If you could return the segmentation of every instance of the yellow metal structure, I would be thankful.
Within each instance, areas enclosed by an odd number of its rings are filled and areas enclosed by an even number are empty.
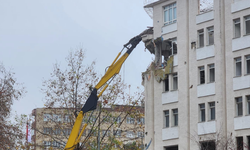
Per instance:
[[[104,91],[108,86],[107,82],[113,77],[119,73],[123,63],[124,63],[127,58],[132,51],[141,40],[141,36],[139,36],[132,38],[128,43],[123,46],[128,49],[126,53],[124,53],[120,58],[121,52],[120,52],[109,67],[105,74],[101,79],[97,85],[95,87],[96,90],[100,89],[104,84],[106,84],[104,88],[102,90],[99,94],[98,97],[100,97]],[[73,150],[75,149],[77,144],[79,143],[81,135],[84,131],[87,125],[88,124],[85,124],[80,134],[79,133],[82,121],[84,116],[83,111],[80,111],[75,122],[70,135],[67,143],[64,149],[65,150]],[[130,47],[126,47],[129,45],[130,45]]]

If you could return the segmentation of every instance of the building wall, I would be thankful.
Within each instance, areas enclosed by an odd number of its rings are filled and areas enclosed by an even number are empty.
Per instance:
[[[149,133],[145,137],[146,144],[153,138],[149,150],[164,150],[164,147],[175,145],[181,150],[188,150],[199,149],[197,142],[207,140],[209,136],[215,139],[216,133],[220,133],[219,137],[226,137],[232,134],[234,139],[239,136],[244,136],[244,142],[247,143],[246,136],[250,136],[250,127],[244,124],[250,123],[246,111],[247,107],[245,95],[250,95],[250,75],[244,74],[246,63],[244,57],[250,54],[250,45],[246,44],[250,35],[244,35],[244,16],[250,15],[250,11],[249,0],[214,0],[214,9],[205,13],[199,14],[199,0],[189,0],[185,1],[179,0],[161,0],[145,7],[154,7],[153,20],[154,30],[153,39],[160,37],[165,40],[177,37],[178,54],[174,54],[178,57],[178,65],[173,67],[173,72],[178,72],[178,98],[175,102],[167,103],[176,97],[174,94],[165,94],[173,91],[164,92],[164,81],[157,82],[154,72],[160,67],[148,68],[150,70],[145,74],[143,83],[145,88],[146,104],[145,114],[146,120],[145,132]],[[164,110],[171,110],[178,107],[179,123],[178,127],[173,129],[164,127]],[[175,2],[177,5],[177,22],[169,25],[164,25],[163,20],[164,15],[163,12],[164,6],[168,5]],[[243,96],[243,117],[235,117],[236,108],[235,101],[235,97]],[[233,19],[241,18],[241,38],[234,39]],[[242,56],[242,75],[239,77],[235,77],[235,65],[234,58]],[[211,83],[208,80],[208,65],[214,64],[215,68],[215,81]],[[215,102],[216,119],[211,121],[209,118],[209,102]],[[207,28],[212,26],[214,27],[214,44],[208,46],[208,37]],[[205,66],[205,84],[199,84],[199,72],[198,67]],[[200,29],[204,30],[205,43],[203,48],[199,48],[198,33]],[[200,111],[199,104],[205,104],[206,118],[204,122],[200,122]],[[167,99],[162,103],[163,99]],[[197,137],[196,141],[193,137]]]
[[[73,115],[75,109],[57,108],[37,108],[32,113],[35,119],[32,125],[32,130],[33,128],[35,134],[32,138],[33,143],[36,145],[35,148],[36,150],[45,149],[44,141],[57,141],[61,143],[67,143],[69,136],[70,132],[72,129],[74,122],[74,117],[69,122],[65,121],[65,114]],[[140,123],[136,122],[138,118],[144,118],[144,108],[140,106],[136,106],[132,108],[132,106],[122,105],[115,105],[114,109],[110,108],[103,108],[100,121],[107,116],[110,121],[101,122],[100,129],[101,130],[100,134],[102,139],[102,130],[109,130],[112,138],[113,131],[118,129],[122,130],[121,135],[116,137],[117,141],[122,141],[124,144],[136,141],[139,145],[143,140],[145,138],[137,136],[139,131],[144,137],[144,122]],[[44,134],[44,129],[46,127],[54,129],[59,128],[61,129],[61,135],[55,135],[54,133],[48,134],[49,135]],[[82,135],[80,142],[84,140],[93,125],[93,123],[88,122],[88,125],[85,130],[85,134]],[[134,123],[127,123],[127,119],[131,115],[126,113],[129,109],[131,114],[134,119]],[[82,128],[89,118],[90,113],[87,113],[83,119]],[[124,120],[120,126],[120,122],[114,123],[113,117],[120,116],[120,121]],[[50,114],[52,118],[45,121],[44,118],[44,114]],[[60,121],[56,121],[53,117],[55,115],[60,115]],[[92,116],[98,117],[99,111],[95,111]],[[135,134],[131,137],[128,137],[127,132],[132,132]],[[108,142],[108,136],[104,137],[104,141],[102,143]],[[93,127],[97,128],[98,124],[98,119]],[[93,135],[91,139],[96,139],[98,135]],[[68,135],[64,129],[69,129],[69,133]],[[55,149],[58,147],[51,146]],[[51,139],[50,135],[53,137]],[[61,144],[61,149],[63,146]]]

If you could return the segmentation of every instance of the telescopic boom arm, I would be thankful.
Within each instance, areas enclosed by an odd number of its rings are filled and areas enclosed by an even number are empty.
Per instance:
[[[152,28],[146,30],[137,36],[133,37],[135,38],[130,39],[130,41],[124,45],[124,47],[121,52],[119,52],[117,56],[110,66],[109,67],[105,74],[101,79],[99,82],[92,91],[91,94],[87,100],[85,104],[79,113],[77,117],[70,135],[66,145],[64,149],[67,150],[74,150],[79,142],[81,135],[85,129],[87,125],[87,124],[84,125],[82,130],[81,131],[79,135],[79,133],[83,117],[86,112],[96,109],[98,99],[102,94],[108,86],[107,82],[113,78],[119,73],[122,66],[122,65],[133,50],[139,43],[142,39],[142,35],[146,33],[150,30],[152,30]],[[101,88],[103,86],[105,86],[104,87],[97,97],[97,90]],[[120,56],[124,48],[128,49],[127,50],[120,58]]]

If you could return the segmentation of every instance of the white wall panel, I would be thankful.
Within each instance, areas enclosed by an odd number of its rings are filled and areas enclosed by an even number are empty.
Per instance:
[[[231,4],[231,11],[232,13],[248,8],[250,8],[250,1],[248,0],[240,0],[238,1],[237,1]]]
[[[175,23],[165,26],[162,27],[162,34],[166,34],[174,31],[177,31],[177,23]]]
[[[198,24],[211,20],[215,19],[214,18],[214,11],[211,11],[209,12],[197,15],[196,18],[196,24]]]
[[[178,129],[179,131],[178,127],[172,127],[170,128],[166,128],[162,129],[162,140],[164,140],[175,139],[179,137],[179,134]]]
[[[234,118],[234,128],[235,130],[244,129],[250,128],[250,116],[243,116],[245,117],[240,117]]]
[[[209,45],[211,46],[204,46],[206,47],[196,49],[196,59],[199,60],[211,57],[215,56],[214,55],[214,45]]]
[[[172,103],[173,102],[177,102],[178,100],[178,91],[177,90],[175,91],[171,91],[162,93],[162,104]]]
[[[250,39],[250,36],[243,36],[245,37],[237,38],[232,40],[232,51],[234,51],[250,47],[250,41],[249,43]]]
[[[216,132],[216,122],[214,121],[210,121],[206,122],[198,123],[198,135],[200,135],[214,133]]]
[[[209,83],[207,84],[202,84],[197,86],[197,97],[201,97],[205,96],[214,95],[215,93],[215,83]]]
[[[248,88],[250,88],[250,75],[245,76],[237,77],[233,78],[233,89],[236,90]]]

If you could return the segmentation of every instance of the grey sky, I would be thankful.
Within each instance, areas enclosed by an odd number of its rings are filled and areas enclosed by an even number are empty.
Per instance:
[[[152,21],[143,8],[143,0],[102,0],[96,1],[76,0],[72,1],[66,0],[0,0],[0,17],[1,21],[0,26],[0,61],[4,64],[6,68],[13,68],[18,82],[23,82],[28,92],[24,98],[14,104],[12,109],[20,114],[30,114],[33,108],[43,107],[43,95],[40,91],[43,79],[48,79],[54,63],[59,62],[61,66],[65,66],[65,58],[68,54],[69,50],[81,47],[86,50],[86,56],[85,63],[89,63],[94,60],[96,61],[96,70],[100,73],[104,74],[104,68],[110,64],[126,42],[131,38],[146,29],[147,26],[152,26]],[[147,50],[145,53],[142,41],[128,59],[125,64],[125,77],[125,82],[131,85],[134,90],[138,85],[143,89],[141,85],[141,72],[145,71],[147,66],[149,65],[153,57]]]

